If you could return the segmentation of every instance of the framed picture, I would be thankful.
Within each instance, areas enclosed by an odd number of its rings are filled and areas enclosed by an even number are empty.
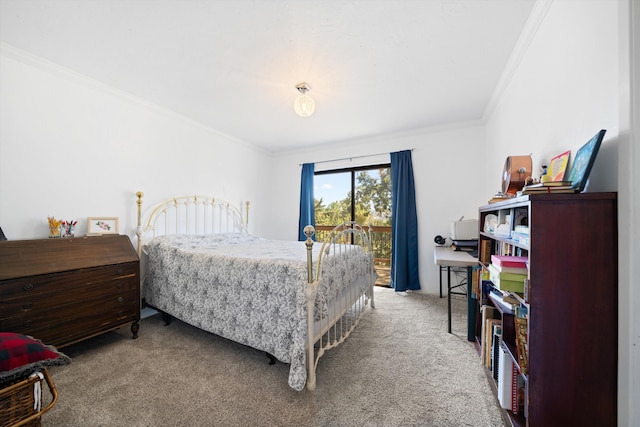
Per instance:
[[[568,180],[572,182],[572,187],[576,192],[580,192],[584,191],[587,182],[597,154],[606,130],[601,130],[595,135],[585,144],[580,148],[577,152],[570,170]]]
[[[118,234],[119,230],[119,217],[87,217],[87,235],[113,234]]]

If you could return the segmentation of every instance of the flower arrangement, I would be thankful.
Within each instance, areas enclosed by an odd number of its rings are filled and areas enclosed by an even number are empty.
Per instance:
[[[77,221],[58,220],[51,216],[48,217],[49,233],[49,238],[70,237],[74,237],[75,227],[77,225]]]
[[[74,237],[75,227],[78,221],[74,220],[72,221],[62,221],[61,224],[61,231],[62,237]]]
[[[52,238],[56,238],[61,236],[61,227],[62,221],[58,220],[57,220],[53,217],[49,216],[48,218],[49,232],[49,237]]]

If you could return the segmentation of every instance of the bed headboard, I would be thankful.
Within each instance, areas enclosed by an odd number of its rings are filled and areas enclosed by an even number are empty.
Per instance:
[[[175,197],[164,201],[155,206],[145,222],[142,217],[143,192],[139,191],[135,194],[137,198],[137,223],[138,251],[139,257],[142,253],[143,240],[147,233],[152,233],[152,236],[175,234],[195,234],[208,235],[225,232],[248,232],[249,201],[245,202],[245,210],[244,219],[241,210],[227,202],[216,197],[196,195]]]

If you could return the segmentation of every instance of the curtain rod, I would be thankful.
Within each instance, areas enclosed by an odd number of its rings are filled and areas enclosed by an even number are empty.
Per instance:
[[[360,158],[373,157],[387,154],[391,154],[387,152],[383,152],[385,153],[370,154],[366,155],[352,156],[348,157],[322,161],[314,162],[315,165],[319,164],[333,162],[345,160],[351,160]],[[414,151],[416,149],[411,147],[410,151]],[[299,164],[300,167],[303,164]]]

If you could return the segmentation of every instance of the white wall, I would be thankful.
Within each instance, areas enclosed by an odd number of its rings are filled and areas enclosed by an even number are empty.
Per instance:
[[[637,252],[630,252],[628,233],[632,232],[629,211],[637,209],[632,187],[627,180],[619,182],[617,178],[628,178],[633,167],[632,140],[621,132],[621,114],[629,114],[628,100],[620,102],[621,86],[629,87],[620,77],[630,73],[620,73],[619,65],[626,65],[630,47],[621,45],[618,40],[627,38],[629,33],[621,35],[619,18],[628,18],[628,14],[618,9],[627,3],[606,0],[574,1],[540,1],[533,13],[541,13],[543,18],[509,83],[489,118],[486,129],[490,155],[487,164],[492,168],[499,168],[507,155],[532,151],[535,168],[547,162],[550,157],[570,148],[573,153],[601,128],[608,130],[591,174],[588,191],[618,191],[620,239],[619,316],[619,426],[638,425],[637,411],[638,391],[629,378],[638,378],[638,366],[633,364],[637,357],[638,326],[629,331],[632,315],[640,309],[637,296],[632,298],[631,286],[633,274],[629,274],[631,260],[637,260]]]
[[[573,154],[601,129],[608,129],[591,176],[589,191],[617,190],[617,168],[618,96],[617,6],[615,2],[604,0],[584,2],[555,1],[551,3],[545,17],[487,123],[487,135],[490,154],[487,164],[490,170],[502,170],[506,156],[532,153],[534,175],[539,173],[541,164],[547,164],[550,158],[570,148]]]
[[[48,235],[47,216],[78,221],[78,233],[86,233],[86,216],[119,216],[121,234],[136,235],[135,191],[142,190],[145,194],[145,211],[165,198],[181,194],[214,194],[238,206],[245,200],[251,200],[252,218],[257,218],[265,206],[262,202],[261,189],[256,186],[265,174],[270,157],[251,147],[167,111],[4,45],[0,53],[0,219],[0,225],[9,239],[42,238]],[[253,220],[251,224],[258,232],[261,224]]]
[[[475,123],[453,129],[433,129],[342,143],[318,149],[278,155],[273,162],[273,187],[278,191],[273,191],[271,201],[278,209],[271,209],[270,228],[265,231],[266,237],[285,239],[297,239],[301,164],[353,157],[354,159],[316,164],[316,171],[383,163],[390,161],[388,153],[414,148],[412,153],[419,227],[419,252],[421,292],[438,294],[438,273],[433,261],[434,236],[439,235],[447,236],[450,222],[464,216],[469,219],[477,217],[478,207],[488,201],[491,195],[500,188],[500,172],[496,177],[496,187],[490,195],[483,192],[482,166],[485,153],[484,127]],[[356,157],[374,155],[362,158]]]

